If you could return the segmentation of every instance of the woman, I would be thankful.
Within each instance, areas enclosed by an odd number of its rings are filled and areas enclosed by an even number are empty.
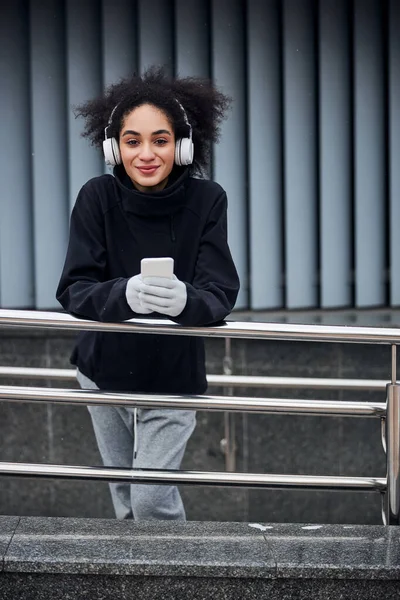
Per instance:
[[[136,317],[157,318],[167,317],[184,326],[210,325],[223,320],[233,308],[239,288],[238,276],[227,244],[226,227],[227,198],[224,190],[214,182],[192,176],[202,174],[207,166],[210,146],[218,139],[219,127],[230,101],[208,81],[195,78],[168,78],[161,69],[150,69],[142,77],[134,76],[109,87],[104,95],[79,106],[76,113],[85,119],[85,135],[97,146],[103,146],[106,162],[114,166],[113,173],[91,179],[80,190],[71,218],[69,246],[56,297],[67,312],[78,317],[100,321],[119,322]],[[77,366],[78,380],[83,388],[147,393],[202,394],[206,389],[204,341],[198,337],[92,332],[82,332],[70,361]],[[98,406],[89,408],[99,449],[105,465],[129,468],[179,469],[187,441],[195,428],[195,411],[151,410]],[[176,486],[110,484],[116,518],[185,520],[185,512]],[[174,278],[155,277],[142,279],[140,272],[141,258],[172,257],[174,261]]]

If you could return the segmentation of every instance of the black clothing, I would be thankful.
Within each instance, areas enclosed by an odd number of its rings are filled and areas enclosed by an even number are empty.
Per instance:
[[[239,281],[226,240],[226,217],[227,199],[224,190],[215,182],[190,178],[186,169],[163,191],[145,194],[126,184],[126,171],[120,166],[114,169],[114,176],[105,175],[91,179],[82,187],[71,215],[70,238],[65,264],[57,291],[57,298],[66,311],[77,317],[110,322],[119,322],[133,318],[163,318],[161,314],[143,315],[134,313],[126,301],[125,292],[128,279],[140,272],[141,258],[169,256],[174,259],[174,274],[187,286],[187,303],[182,313],[172,320],[184,326],[197,326],[213,324],[223,320],[233,308],[239,288]],[[102,389],[187,394],[205,393],[206,387],[204,344],[202,338],[128,333],[82,332],[70,361]]]

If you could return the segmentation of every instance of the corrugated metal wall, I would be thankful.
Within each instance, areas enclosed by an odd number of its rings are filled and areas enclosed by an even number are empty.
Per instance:
[[[99,93],[103,86],[150,64],[167,64],[173,73],[214,77],[222,89],[234,97],[234,108],[223,128],[222,142],[215,147],[212,176],[228,190],[230,242],[243,285],[238,307],[255,309],[400,305],[400,144],[400,0],[358,0],[174,0],[2,0],[0,7],[0,99],[2,144],[0,166],[0,306],[5,307],[57,308],[54,295],[66,248],[69,213],[81,184],[105,170],[101,155],[79,136],[82,124],[75,120],[69,107]]]

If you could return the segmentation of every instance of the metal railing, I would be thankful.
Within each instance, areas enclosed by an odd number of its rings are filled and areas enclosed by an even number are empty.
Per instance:
[[[208,386],[228,388],[285,388],[308,389],[332,389],[350,391],[386,391],[387,381],[375,379],[359,379],[295,377],[249,376],[217,374],[207,374]],[[56,381],[76,381],[76,369],[40,368],[18,367],[0,367],[0,377],[36,380],[50,379]]]
[[[216,411],[268,413],[272,414],[369,417],[382,419],[382,440],[387,460],[387,477],[337,477],[210,472],[146,470],[55,465],[0,462],[0,475],[132,482],[139,483],[215,485],[291,489],[347,490],[378,491],[382,494],[384,523],[400,525],[400,388],[396,380],[396,347],[400,342],[400,330],[383,328],[231,322],[212,327],[182,327],[169,321],[133,320],[122,323],[106,323],[77,319],[65,314],[46,312],[0,310],[0,327],[70,330],[91,330],[151,334],[277,340],[360,343],[365,344],[385,344],[391,346],[391,381],[317,379],[236,377],[232,375],[209,376],[209,383],[214,385],[244,387],[266,386],[273,387],[301,387],[381,390],[386,386],[386,402],[360,402],[259,398],[231,396],[192,396],[114,393],[89,390],[11,386],[0,386],[0,399],[15,402],[26,402],[134,406],[144,408],[168,408]],[[36,370],[36,377],[50,377],[54,379],[70,379],[73,371],[65,370]],[[28,369],[14,368],[13,376],[32,377],[32,372]],[[11,375],[11,367],[3,367],[0,375]]]

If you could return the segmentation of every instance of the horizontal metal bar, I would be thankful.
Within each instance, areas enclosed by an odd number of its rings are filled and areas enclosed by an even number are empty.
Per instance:
[[[108,392],[89,390],[25,387],[18,386],[0,386],[0,400],[13,401],[24,401],[46,403],[97,405],[113,405],[146,408],[190,409],[208,411],[222,411],[281,414],[348,417],[376,417],[381,418],[386,415],[386,404],[378,402],[359,402],[283,399],[221,396],[180,396],[149,394],[131,394],[119,392]]]
[[[206,375],[209,385],[221,387],[248,388],[286,388],[309,389],[326,389],[369,391],[385,391],[388,382],[384,380],[343,379],[335,378],[314,378],[292,377],[248,376],[236,376],[238,375],[227,376],[226,375]]]
[[[368,391],[385,391],[388,382],[384,380],[379,380],[323,378],[281,377],[251,376],[245,376],[214,374],[208,374],[207,379],[209,385],[216,387],[255,388],[290,388],[355,390]],[[70,369],[34,368],[18,367],[0,367],[0,377],[4,377],[28,379],[76,380],[76,369]]]
[[[342,477],[294,475],[212,472],[157,470],[126,469],[114,467],[99,467],[0,462],[0,475],[34,477],[73,479],[82,479],[100,481],[152,484],[156,483],[168,485],[196,485],[233,487],[249,487],[275,489],[331,490],[338,491],[381,491],[386,489],[386,478],[358,477]]]
[[[395,328],[355,327],[294,324],[242,322],[228,321],[221,325],[202,327],[183,327],[168,320],[134,319],[120,323],[110,323],[78,319],[67,314],[54,312],[11,310],[1,309],[0,314],[0,327],[8,327],[63,330],[89,330],[153,334],[232,338],[298,341],[331,342],[344,342],[372,344],[400,344],[400,330]]]
[[[4,377],[22,379],[32,379],[30,380],[39,379],[65,380],[67,381],[76,380],[76,369],[67,369],[45,368],[19,367],[11,367],[8,366],[4,367],[0,367],[0,377]]]

